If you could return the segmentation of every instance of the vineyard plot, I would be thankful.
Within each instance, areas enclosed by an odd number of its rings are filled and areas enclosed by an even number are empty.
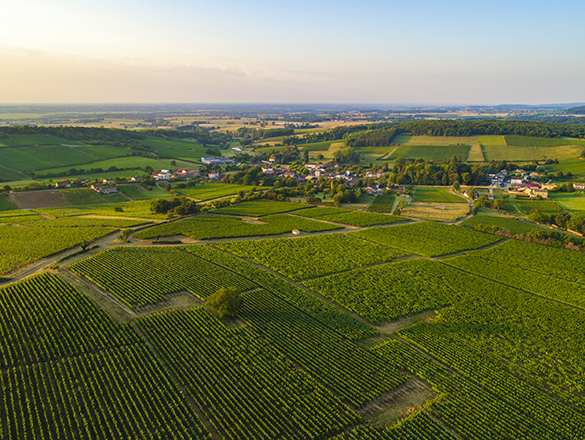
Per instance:
[[[406,255],[406,253],[350,236],[339,234],[292,239],[280,239],[249,241],[239,241],[215,244],[216,246],[242,257],[248,257],[295,280],[307,278],[312,278],[376,263],[387,262],[396,257]]]
[[[137,308],[167,300],[165,295],[185,290],[203,299],[214,293],[223,287],[234,287],[243,291],[254,288],[255,284],[212,263],[172,247],[116,247],[100,253],[68,266],[72,271],[87,278],[103,289],[112,293],[129,307]]]
[[[295,439],[322,438],[337,433],[359,420],[359,416],[328,391],[297,368],[281,354],[265,342],[252,328],[241,328],[228,330],[204,308],[183,311],[165,312],[139,320],[139,326],[175,372],[190,394],[222,437],[228,439]]]
[[[306,232],[314,232],[338,229],[343,229],[339,226],[283,214],[275,214],[262,217],[261,222],[249,222],[234,218],[210,215],[200,215],[192,218],[153,227],[135,234],[136,238],[145,239],[182,234],[198,240],[252,236],[275,235],[292,232],[293,228]]]
[[[87,354],[59,361],[14,368],[0,374],[0,386],[3,391],[3,398],[0,402],[0,437],[4,439],[30,439],[105,440],[119,438],[210,439],[211,435],[206,430],[194,411],[185,401],[179,390],[166,376],[149,351],[141,344],[120,349],[110,349],[94,354]]]
[[[389,263],[370,268],[358,269],[344,273],[343,276],[333,275],[303,282],[305,285],[364,317],[374,323],[378,323],[423,311],[451,304],[464,294],[466,287],[472,284],[473,276],[466,276],[462,272],[422,258],[393,263]]]
[[[394,227],[376,228],[351,233],[351,234],[385,245],[401,249],[408,252],[430,257],[478,248],[497,242],[501,238],[453,225],[447,225],[431,222],[424,222]]]
[[[117,325],[109,315],[96,307],[76,289],[56,276],[48,273],[44,273],[10,285],[0,290],[0,369],[56,359],[66,356],[71,356],[134,343],[138,340],[136,335],[130,328]]]
[[[208,246],[195,245],[182,247],[184,250],[235,272],[240,275],[249,279],[273,293],[315,319],[349,339],[356,340],[378,334],[378,331],[347,314],[342,312],[335,307],[300,288],[269,272],[258,268],[250,263]]]
[[[308,210],[304,210],[293,213],[299,216],[317,219],[343,224],[359,227],[364,227],[385,224],[390,224],[409,221],[410,220],[398,216],[388,215],[372,212],[363,212],[344,209],[330,208],[325,207],[321,208],[315,208]]]
[[[264,291],[253,291],[244,296],[244,309],[241,313],[242,318],[256,329],[280,351],[333,391],[349,404],[359,407],[402,384],[407,380],[407,376],[386,366],[377,358],[311,318],[303,314],[293,307],[269,293]]]

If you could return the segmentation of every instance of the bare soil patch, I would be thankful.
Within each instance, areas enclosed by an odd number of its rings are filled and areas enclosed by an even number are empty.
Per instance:
[[[424,403],[437,397],[437,393],[421,380],[416,379],[412,379],[397,389],[380,397],[359,411],[369,425],[380,427],[387,427],[391,426],[398,420],[408,416],[422,407]]]
[[[10,195],[11,200],[15,202],[21,209],[32,209],[69,206],[69,204],[60,192],[56,190],[50,190],[46,191],[35,191],[12,193]]]

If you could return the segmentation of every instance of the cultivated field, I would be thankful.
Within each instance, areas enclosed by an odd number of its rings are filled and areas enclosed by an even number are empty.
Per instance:
[[[420,145],[422,146],[406,144],[408,145],[401,145],[394,148],[391,153],[384,157],[388,160],[394,160],[399,157],[407,159],[423,159],[427,161],[445,161],[450,159],[455,156],[465,161],[471,148],[466,145],[440,146]]]
[[[35,191],[12,193],[10,195],[11,200],[19,207],[23,209],[31,209],[44,208],[68,206],[69,203],[59,190],[49,190],[47,191]]]
[[[288,214],[274,214],[297,204],[254,202],[233,207],[261,217],[261,221],[244,222],[231,215],[202,215],[145,229],[137,236],[188,233],[226,237],[245,229],[291,227],[293,222],[305,222],[323,233],[299,238],[221,240],[210,244],[147,246],[134,242],[103,246],[54,265],[48,270],[0,289],[0,382],[4,398],[0,403],[0,433],[6,439],[49,438],[88,439],[132,438],[137,433],[150,438],[220,439],[433,440],[513,438],[535,440],[579,439],[585,437],[585,399],[581,385],[585,377],[585,300],[584,253],[507,239],[470,229],[479,224],[492,224],[519,233],[535,227],[508,217],[480,215],[467,220],[464,226],[423,223],[367,227],[373,218],[402,219],[382,214],[313,207]],[[13,230],[26,235],[9,239],[12,247],[1,252],[3,256],[43,249],[74,235],[137,226],[143,221],[107,216],[79,217],[70,214],[112,210],[118,215],[146,212],[150,200],[120,204],[126,212],[114,211],[112,204],[45,209],[59,218],[52,220],[36,215],[2,217],[0,241]],[[232,286],[242,292],[243,305],[233,318],[218,319],[202,302],[221,287]],[[326,219],[341,217],[361,224],[363,231],[332,233]],[[192,299],[182,304],[173,300],[182,295]],[[297,216],[312,213],[323,222]],[[441,191],[426,197],[444,197]]]

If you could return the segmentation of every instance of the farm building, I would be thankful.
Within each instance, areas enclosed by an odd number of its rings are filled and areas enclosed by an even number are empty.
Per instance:
[[[55,187],[58,188],[70,188],[71,186],[71,181],[69,180],[63,180],[65,181],[60,181],[55,183]]]
[[[545,189],[531,188],[528,191],[528,193],[532,199],[539,196],[544,199],[548,199],[548,190]]]
[[[100,194],[108,195],[109,194],[117,193],[118,191],[117,187],[116,186],[96,185],[92,185],[91,188]]]

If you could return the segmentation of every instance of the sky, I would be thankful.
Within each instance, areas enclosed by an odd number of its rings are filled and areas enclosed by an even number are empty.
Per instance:
[[[569,103],[585,101],[585,3],[581,0],[490,0],[361,0],[268,1],[134,0],[20,0],[4,4],[0,16],[0,103],[365,103],[425,105],[477,105]]]

